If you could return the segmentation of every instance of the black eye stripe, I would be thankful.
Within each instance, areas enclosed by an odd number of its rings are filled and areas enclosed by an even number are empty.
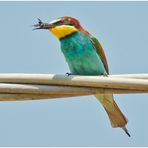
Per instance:
[[[72,21],[66,20],[60,20],[56,22],[55,21],[54,25],[59,26],[63,24],[64,25],[69,25],[74,26],[74,23]]]
[[[59,24],[63,22],[64,21],[60,20],[54,23],[55,24]]]

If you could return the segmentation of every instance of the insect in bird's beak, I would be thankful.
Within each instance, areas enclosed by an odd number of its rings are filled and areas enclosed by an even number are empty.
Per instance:
[[[38,24],[33,25],[34,29],[33,27],[33,30],[42,29],[50,29],[54,27],[54,25],[53,24],[45,23],[43,23],[38,17]]]

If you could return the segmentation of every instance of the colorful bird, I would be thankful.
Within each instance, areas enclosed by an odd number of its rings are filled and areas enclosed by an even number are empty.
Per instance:
[[[71,73],[67,73],[69,74],[76,75],[102,75],[106,76],[110,73],[109,72],[107,61],[104,51],[101,45],[98,40],[82,27],[77,19],[71,17],[65,16],[54,20],[49,23],[44,23],[39,19],[37,20],[39,20],[38,24],[34,25],[35,29],[46,29],[50,31],[58,38],[61,44],[61,49],[64,55],[69,66],[70,70]],[[128,123],[127,119],[121,111],[117,105],[113,97],[113,94],[95,94],[96,97],[100,102],[103,106],[109,117],[112,127],[119,127],[123,129],[130,138],[130,135],[126,127],[127,121]]]

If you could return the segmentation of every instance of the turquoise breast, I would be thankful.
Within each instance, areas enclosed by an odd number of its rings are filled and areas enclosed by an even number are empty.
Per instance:
[[[80,32],[78,31],[64,38],[60,39],[61,44],[61,48],[64,55],[69,66],[71,73],[75,75],[102,75],[107,72],[106,71],[104,66],[99,55],[97,54],[96,49],[89,37],[82,32]]]

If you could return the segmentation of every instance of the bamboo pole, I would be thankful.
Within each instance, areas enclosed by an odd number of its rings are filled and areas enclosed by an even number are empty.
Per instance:
[[[133,93],[148,93],[148,74],[144,74],[140,75],[141,74],[123,75],[112,75],[107,77],[99,76],[70,76],[64,75],[42,74],[0,74],[0,101],[24,100],[35,100],[40,99],[57,98],[77,96],[92,95],[98,93],[114,93],[118,94]]]
[[[92,95],[98,93],[113,93],[117,94],[126,93],[147,93],[148,91],[148,90],[133,90],[112,88],[106,88],[90,87],[90,88],[85,86],[81,87],[77,86],[52,86],[48,85],[24,84],[14,84],[0,83],[0,94],[24,94],[28,95],[32,94],[37,95],[73,95],[77,96],[82,95]]]
[[[130,90],[147,91],[148,89],[148,81],[144,79],[140,79],[119,77],[111,76],[107,77],[99,76],[71,76],[63,75],[45,74],[0,74],[0,82],[8,83],[35,84],[42,84],[67,86],[81,86],[90,87],[109,88],[126,89]]]
[[[73,95],[73,94],[68,95],[62,94],[64,95],[58,94],[47,95],[39,94],[18,94],[11,93],[9,94],[0,94],[0,101],[17,101],[32,100],[41,100],[50,99],[65,98],[72,97],[81,96],[85,96],[83,95],[79,95],[81,94],[77,95]]]
[[[138,79],[148,79],[148,74],[122,74],[118,75],[109,75],[109,77],[123,78],[127,78]]]
[[[118,94],[137,93],[147,93],[148,91],[126,90],[124,89],[106,89],[100,88],[76,87],[72,87],[66,86],[68,87],[58,86],[53,86],[43,85],[45,86],[36,85],[24,84],[23,85],[17,84],[0,84],[0,101],[16,101],[25,100],[32,100],[47,99],[60,98],[71,97],[80,96],[93,95],[99,93],[113,93]]]

